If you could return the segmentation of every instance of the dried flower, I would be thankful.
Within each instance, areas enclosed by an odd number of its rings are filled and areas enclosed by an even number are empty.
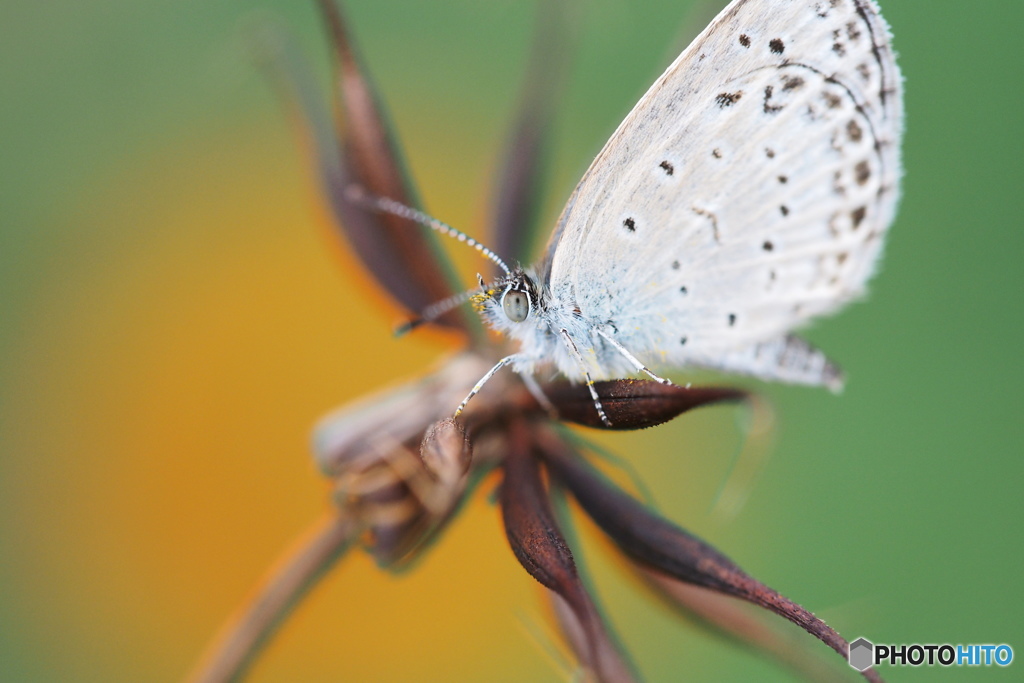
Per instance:
[[[314,446],[318,467],[333,480],[335,511],[318,523],[297,552],[287,558],[216,641],[191,680],[208,682],[239,678],[292,606],[338,558],[360,540],[382,567],[397,568],[412,559],[442,530],[483,474],[498,468],[502,476],[500,502],[507,538],[516,557],[531,576],[548,589],[564,635],[587,680],[634,681],[637,672],[610,634],[581,579],[549,499],[554,488],[567,490],[648,581],[669,601],[745,642],[764,649],[806,673],[808,665],[760,625],[736,615],[732,607],[713,597],[714,593],[750,602],[792,621],[846,657],[848,643],[811,613],[747,575],[722,553],[664,519],[601,476],[565,437],[559,421],[604,428],[586,388],[558,382],[543,389],[557,411],[557,420],[540,406],[514,373],[498,374],[455,422],[450,412],[499,356],[500,350],[462,313],[452,311],[436,322],[466,332],[468,348],[425,378],[345,408],[325,418],[317,428]],[[327,130],[297,89],[292,96],[313,140],[320,176],[341,230],[367,269],[396,300],[415,313],[452,294],[441,260],[423,256],[436,253],[426,232],[404,218],[377,213],[349,200],[344,190],[355,183],[372,193],[413,205],[413,196],[380,105],[358,61],[340,13],[330,0],[320,1],[335,51],[337,125]],[[561,25],[557,10],[544,5],[525,92],[509,144],[493,215],[494,243],[500,253],[522,256],[539,199],[542,152],[564,59],[556,50]],[[596,383],[597,391],[614,429],[637,429],[661,424],[697,406],[748,400],[746,392],[730,388],[687,388],[629,379]],[[285,63],[282,84],[294,83]],[[864,677],[879,680],[871,669]]]

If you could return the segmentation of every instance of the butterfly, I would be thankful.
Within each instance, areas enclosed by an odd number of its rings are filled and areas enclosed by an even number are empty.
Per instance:
[[[608,423],[593,381],[641,373],[668,383],[650,368],[699,367],[790,383],[842,388],[842,371],[819,350],[794,335],[793,331],[861,296],[878,263],[886,233],[896,214],[901,173],[900,146],[903,124],[902,84],[887,26],[873,0],[733,0],[654,83],[612,135],[574,190],[537,265],[511,268],[473,239],[434,220],[431,225],[479,248],[506,272],[498,281],[481,284],[472,301],[490,327],[518,342],[518,350],[497,363],[478,383],[456,414],[498,369],[510,364],[543,400],[532,375],[550,366],[571,380],[586,382],[601,420]],[[385,201],[378,209],[402,212]],[[408,210],[419,221],[433,220]]]

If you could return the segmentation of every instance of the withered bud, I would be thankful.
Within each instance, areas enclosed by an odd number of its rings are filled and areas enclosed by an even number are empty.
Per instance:
[[[468,472],[472,459],[472,448],[462,425],[449,417],[432,424],[426,432],[420,447],[420,454],[427,471],[442,483],[455,483]]]
[[[747,399],[748,395],[742,390],[724,387],[686,387],[640,379],[620,379],[596,382],[594,385],[611,425],[604,424],[595,410],[593,400],[586,386],[559,382],[545,387],[545,392],[556,408],[561,419],[586,426],[605,429],[626,430],[646,428],[667,422],[691,409],[720,402],[735,402]]]

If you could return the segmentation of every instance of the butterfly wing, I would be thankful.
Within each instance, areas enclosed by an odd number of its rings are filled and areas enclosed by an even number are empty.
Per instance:
[[[902,111],[901,80],[889,42],[889,31],[872,0],[734,0],[652,86],[611,137],[577,187],[548,246],[546,279],[554,304],[577,309],[582,316],[610,331],[623,346],[650,366],[696,364],[779,379],[827,384],[836,378],[823,357],[787,337],[787,332],[860,296],[880,256],[884,235],[894,216],[898,197]]]

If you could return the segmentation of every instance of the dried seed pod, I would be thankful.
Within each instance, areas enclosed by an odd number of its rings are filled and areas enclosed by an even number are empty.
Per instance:
[[[451,418],[446,418],[431,425],[426,432],[420,448],[420,454],[427,471],[435,477],[441,484],[454,485],[468,473],[472,460],[472,448],[463,426]]]
[[[338,152],[341,160],[336,176],[323,179],[340,226],[362,262],[395,299],[415,313],[453,293],[443,254],[436,248],[431,235],[406,219],[370,211],[349,201],[344,193],[355,182],[376,195],[388,197],[410,206],[417,204],[411,181],[404,171],[404,165],[382,105],[347,33],[345,22],[336,3],[324,0],[320,3],[334,48],[335,88],[335,111],[342,133]],[[467,329],[462,312],[453,311],[435,321],[445,326]]]
[[[344,406],[321,419],[314,430],[313,443],[314,456],[321,471],[328,476],[336,476],[349,467],[349,463],[382,439],[403,444],[418,444],[427,428],[433,423],[447,417],[473,384],[489,366],[489,361],[474,353],[463,353],[449,359],[439,370],[425,377],[371,396],[357,403]],[[479,415],[492,410],[490,391],[482,400],[471,405],[462,418],[467,425],[477,420]],[[495,389],[501,391],[504,385],[500,383]]]
[[[581,664],[595,680],[601,683],[627,683],[635,680],[631,665],[611,637],[600,613],[579,576],[571,551],[556,522],[540,472],[540,466],[534,452],[536,428],[523,421],[515,421],[509,425],[508,451],[504,463],[504,478],[501,490],[501,506],[506,535],[515,556],[529,573],[556,596],[555,605],[560,620],[567,628],[567,637]]]
[[[685,387],[641,379],[621,379],[617,380],[596,382],[594,386],[600,398],[603,408],[611,423],[611,428],[600,419],[588,390],[585,386],[562,382],[545,387],[545,392],[556,408],[561,419],[592,427],[619,430],[630,430],[651,427],[667,422],[691,409],[720,402],[733,402],[745,400],[749,395],[740,389],[724,387]]]

